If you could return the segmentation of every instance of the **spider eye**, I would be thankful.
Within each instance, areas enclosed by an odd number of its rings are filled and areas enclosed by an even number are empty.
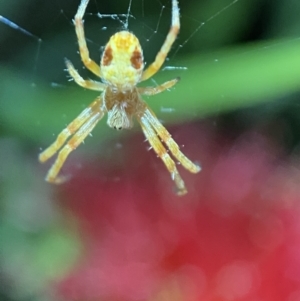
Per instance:
[[[117,130],[121,130],[123,128],[121,126],[117,127],[115,126],[114,128]]]

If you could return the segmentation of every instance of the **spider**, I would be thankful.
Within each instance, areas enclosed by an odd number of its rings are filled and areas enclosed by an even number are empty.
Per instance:
[[[158,72],[165,60],[171,47],[177,36],[180,26],[178,0],[172,0],[172,16],[171,27],[163,44],[154,61],[144,70],[143,54],[139,41],[135,35],[125,30],[112,35],[105,47],[101,59],[100,66],[90,58],[85,38],[83,22],[83,17],[89,0],[82,0],[73,21],[78,41],[81,59],[86,68],[100,78],[102,82],[83,79],[69,60],[65,60],[68,73],[78,85],[85,88],[103,92],[93,102],[58,135],[54,143],[52,144],[39,155],[39,161],[45,162],[59,151],[57,158],[46,176],[46,181],[54,183],[61,183],[67,179],[58,174],[69,154],[79,146],[93,129],[106,112],[108,116],[107,125],[116,129],[130,129],[133,125],[133,115],[138,120],[146,138],[158,156],[164,163],[176,185],[178,195],[186,194],[187,190],[174,162],[163,143],[167,146],[170,152],[187,170],[193,173],[199,172],[201,168],[188,159],[180,150],[178,146],[164,126],[160,122],[147,104],[142,100],[141,95],[154,95],[172,87],[178,82],[179,77],[154,87],[137,87],[138,83],[148,79]]]

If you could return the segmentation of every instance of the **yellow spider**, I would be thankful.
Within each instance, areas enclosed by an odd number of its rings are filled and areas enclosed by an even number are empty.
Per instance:
[[[114,34],[106,45],[101,59],[100,66],[90,59],[84,33],[83,18],[89,0],[82,0],[75,16],[74,22],[81,59],[86,68],[101,78],[102,82],[85,80],[80,76],[70,61],[66,60],[67,70],[76,83],[85,88],[103,92],[90,105],[61,132],[53,143],[39,155],[39,160],[44,163],[59,150],[58,157],[46,176],[47,182],[60,183],[66,179],[62,176],[58,177],[59,172],[69,154],[79,146],[93,129],[106,112],[108,116],[107,124],[111,127],[119,130],[132,128],[133,123],[132,119],[134,115],[140,124],[147,139],[154,150],[164,163],[176,185],[178,194],[183,195],[187,192],[184,182],[179,174],[175,163],[168,153],[163,143],[167,146],[173,156],[188,170],[193,173],[200,172],[200,167],[192,162],[180,151],[179,147],[166,129],[159,121],[153,112],[141,98],[141,94],[148,95],[154,95],[172,87],[178,82],[178,78],[166,82],[159,86],[153,87],[137,87],[138,83],[148,79],[159,71],[172,45],[176,38],[180,28],[179,11],[177,0],[172,0],[172,18],[171,27],[164,43],[156,56],[155,61],[144,70],[143,54],[139,41],[135,35],[127,31],[121,31]],[[65,143],[70,136],[71,138]]]

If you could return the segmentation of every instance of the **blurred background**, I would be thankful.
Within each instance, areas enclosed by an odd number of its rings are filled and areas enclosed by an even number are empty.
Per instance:
[[[181,31],[162,70],[152,79],[140,85],[155,85],[178,76],[182,80],[169,91],[145,99],[188,157],[202,166],[201,173],[193,175],[178,167],[189,192],[185,197],[177,197],[174,192],[174,184],[163,164],[149,148],[138,124],[131,131],[118,132],[109,128],[102,119],[86,142],[70,155],[61,172],[71,177],[67,183],[57,186],[45,182],[44,178],[53,161],[40,164],[37,155],[53,142],[58,133],[97,97],[97,93],[82,89],[69,79],[65,71],[64,58],[70,59],[83,77],[95,79],[83,66],[79,57],[76,37],[72,21],[80,0],[48,1],[1,0],[0,8],[0,36],[0,244],[0,300],[262,300],[300,300],[300,185],[299,143],[300,139],[300,38],[300,1],[239,0],[179,1],[181,16]],[[136,34],[142,45],[146,62],[151,63],[170,29],[171,1],[132,0],[129,17],[127,1],[109,1],[91,0],[85,17],[85,30],[91,57],[98,63],[104,45],[112,34],[122,29],[128,15],[129,31]],[[15,28],[5,20],[13,22],[22,28]]]

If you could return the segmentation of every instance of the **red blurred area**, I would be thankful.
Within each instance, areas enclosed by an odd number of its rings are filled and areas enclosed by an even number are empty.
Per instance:
[[[124,142],[122,146],[111,152],[111,160],[99,160],[90,164],[84,162],[85,167],[62,189],[68,201],[63,204],[77,217],[84,248],[82,258],[67,277],[57,287],[65,300],[154,300],[183,301],[205,300],[209,301],[230,300],[262,300],[267,301],[286,300],[291,301],[300,300],[300,170],[297,162],[281,158],[278,148],[268,141],[264,136],[254,132],[244,134],[236,138],[229,138],[215,133],[213,127],[200,128],[196,125],[189,125],[172,130],[179,145],[184,144],[183,151],[190,159],[200,161],[203,170],[195,176],[178,167],[190,193],[183,197],[177,197],[174,193],[172,180],[162,164],[152,151],[148,152],[142,136],[138,135]]]

